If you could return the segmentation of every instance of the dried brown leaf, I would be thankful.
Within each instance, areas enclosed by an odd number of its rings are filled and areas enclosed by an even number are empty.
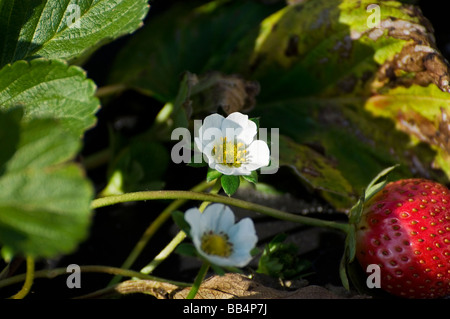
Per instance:
[[[346,293],[344,294],[335,292],[320,286],[312,285],[293,290],[281,290],[269,287],[256,279],[252,279],[241,274],[229,273],[222,276],[213,276],[204,281],[199,290],[196,299],[339,299],[353,297]],[[173,294],[173,299],[185,299],[191,288],[186,288]]]
[[[449,67],[447,62],[438,49],[435,42],[434,29],[430,23],[423,15],[420,9],[416,6],[405,6],[405,12],[410,11],[409,14],[419,20],[419,23],[414,23],[410,21],[392,18],[381,21],[380,28],[371,30],[374,39],[383,35],[387,29],[388,36],[407,41],[400,53],[395,56],[392,60],[388,61],[381,66],[378,72],[378,80],[386,84],[390,87],[405,86],[407,87],[413,84],[424,86],[431,84],[435,84],[443,91],[450,92],[449,79]]]
[[[192,95],[192,105],[194,112],[201,110],[212,112],[217,112],[221,107],[226,114],[236,112],[246,112],[252,109],[255,105],[256,101],[256,97],[259,93],[260,89],[258,82],[245,80],[240,75],[225,75],[218,72],[212,72],[198,77],[195,85],[192,90],[199,93]]]

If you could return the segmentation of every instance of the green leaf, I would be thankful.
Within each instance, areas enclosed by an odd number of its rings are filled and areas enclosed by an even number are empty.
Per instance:
[[[165,104],[156,117],[154,125],[147,134],[153,136],[157,136],[163,139],[168,139],[171,135],[174,129],[179,128],[188,128],[188,117],[187,113],[189,113],[188,106],[189,106],[192,88],[195,84],[196,80],[194,75],[186,71],[180,83],[178,92],[176,96],[173,100],[170,100]]]
[[[403,87],[399,87],[388,90],[382,94],[375,95],[368,100],[365,106],[368,111],[377,116],[390,119],[395,123],[396,129],[405,133],[411,137],[411,144],[425,143],[431,147],[436,153],[434,160],[434,168],[441,168],[450,177],[450,145],[447,140],[450,136],[450,130],[448,125],[450,120],[450,93],[441,89],[435,85],[430,84],[426,86],[413,85],[408,88]]]
[[[21,123],[19,141],[16,147],[16,151],[6,163],[4,173],[0,177],[0,242],[7,250],[16,254],[20,253],[37,257],[50,258],[60,254],[73,252],[79,243],[87,236],[91,219],[91,211],[90,206],[93,195],[93,189],[80,167],[69,160],[80,147],[80,141],[78,136],[68,132],[60,123],[47,119],[35,119]],[[10,145],[9,138],[17,133],[13,131],[0,137],[0,145]],[[0,111],[0,120],[4,117],[6,113]]]
[[[210,264],[210,266],[215,273],[220,276],[226,275],[224,274],[226,273],[225,270],[223,268],[214,264]]]
[[[187,236],[190,236],[190,227],[189,223],[187,223],[184,217],[184,213],[179,211],[176,211],[172,212],[172,217],[176,225],[183,231],[184,231]]]
[[[20,108],[16,108],[7,113],[2,113],[0,110],[0,141],[2,141],[1,147],[0,158],[0,177],[6,169],[6,164],[16,151],[19,142],[20,136],[20,122],[22,118],[23,114],[23,110]]]
[[[25,127],[20,133],[20,141],[17,146],[17,150],[6,166],[8,173],[25,170],[45,168],[51,165],[56,165],[71,160],[74,154],[78,152],[80,148],[80,142],[77,136],[65,131],[61,131],[61,127],[54,129],[55,121],[51,119],[35,119],[28,122]]]
[[[331,194],[337,195],[344,200],[353,198],[355,191],[350,183],[344,176],[340,170],[336,168],[336,164],[334,162],[307,145],[298,144],[293,140],[285,136],[280,136],[279,143],[280,165],[290,167],[295,175],[299,177],[305,182],[314,188],[323,192],[324,196]]]
[[[326,199],[339,208],[350,207],[352,200],[342,202],[343,196],[335,197],[333,190],[341,190],[341,195],[354,194],[357,198],[372,176],[385,167],[400,163],[402,167],[395,173],[403,177],[409,177],[420,166],[424,175],[446,181],[433,172],[436,162],[442,167],[449,166],[443,155],[447,153],[445,144],[433,145],[431,136],[425,140],[431,147],[414,143],[413,131],[436,133],[445,123],[439,126],[440,119],[445,117],[437,105],[441,105],[444,110],[449,108],[450,96],[447,83],[447,68],[440,53],[434,49],[432,40],[421,42],[417,40],[418,34],[428,40],[432,31],[422,24],[423,18],[420,13],[396,1],[331,1],[320,0],[304,2],[284,8],[264,20],[249,62],[249,69],[241,71],[245,76],[258,80],[261,85],[257,114],[261,117],[261,125],[265,127],[279,127],[281,135],[289,137],[297,144],[308,146],[320,154],[330,172],[340,172],[340,178],[332,178],[335,182],[330,193],[322,192]],[[434,114],[427,122],[422,131],[413,126],[410,130],[399,128],[398,115],[402,108],[407,109],[407,115],[414,109],[423,114]],[[381,9],[381,27],[372,29],[367,26],[368,13],[364,10],[368,4],[378,4]],[[297,160],[304,148],[298,148],[297,152],[287,153],[280,150],[280,161],[284,157],[283,164],[293,167],[307,164],[308,157]],[[426,67],[426,56],[435,63],[435,70]],[[409,56],[415,63],[400,64]],[[406,30],[415,30],[413,35],[405,37]],[[332,186],[320,183],[320,179],[313,179],[316,185]],[[413,67],[425,71],[417,73],[410,71]],[[438,74],[445,74],[444,79],[439,79]],[[387,71],[397,74],[390,77]],[[251,35],[247,40],[255,42]]]
[[[231,175],[222,175],[221,178],[221,184],[223,189],[228,196],[232,196],[237,190],[238,189],[240,184],[240,180],[239,176]]]
[[[212,1],[206,4],[196,1],[183,1],[171,6],[169,10],[151,18],[142,29],[138,31],[119,54],[113,66],[109,83],[122,83],[154,97],[165,102],[173,100],[177,94],[179,85],[179,76],[186,71],[196,74],[202,74],[212,70],[225,70],[229,56],[239,49],[242,38],[250,32],[256,32],[260,21],[280,5],[265,5],[257,1],[222,1]],[[236,67],[235,63],[229,70]],[[246,62],[242,59],[239,63]]]
[[[194,245],[186,243],[181,243],[176,247],[175,252],[181,255],[191,257],[197,257],[199,256],[196,249]]]
[[[15,61],[40,57],[55,59],[73,60],[82,58],[90,54],[99,47],[123,35],[131,33],[140,27],[149,7],[146,0],[64,0],[60,1],[50,0],[26,0],[22,1],[0,1],[0,28],[2,32],[0,36],[0,67]]]
[[[86,74],[81,68],[68,65],[62,61],[41,59],[37,59],[30,62],[19,61],[11,65],[7,65],[0,70],[0,110],[8,110],[20,105],[24,107],[24,119],[29,120],[39,118],[51,118],[59,121],[66,130],[81,137],[85,131],[96,123],[95,114],[99,107],[99,100],[94,96],[96,87],[93,81],[86,79]]]
[[[145,190],[159,190],[163,188],[164,184],[163,177],[167,169],[170,158],[166,148],[159,143],[136,140],[132,141],[115,155],[108,169],[108,184],[101,193],[103,196],[107,196]]]
[[[258,263],[258,267],[256,272],[265,274],[275,278],[290,279],[298,278],[304,275],[304,271],[311,266],[310,262],[301,258],[297,255],[298,247],[294,244],[285,242],[287,235],[282,233],[277,235],[266,245]]]
[[[404,178],[419,174],[446,183],[450,176],[450,153],[448,124],[450,101],[448,68],[444,58],[434,45],[433,32],[419,10],[398,1],[313,0],[287,5],[263,5],[258,1],[212,1],[202,7],[184,3],[172,7],[149,23],[120,53],[112,72],[110,83],[123,83],[163,101],[172,101],[178,92],[177,75],[187,71],[200,75],[212,70],[226,74],[237,74],[260,85],[260,92],[256,106],[249,115],[260,119],[261,127],[279,128],[281,137],[289,139],[291,143],[280,148],[280,161],[285,166],[289,166],[301,181],[318,190],[325,199],[340,210],[348,210],[372,177],[385,168],[397,164],[401,165],[394,175]],[[378,28],[370,28],[367,22],[371,13],[365,10],[370,3],[380,5],[380,24]],[[446,174],[435,171],[435,167],[441,168]],[[205,105],[195,105],[199,110]]]

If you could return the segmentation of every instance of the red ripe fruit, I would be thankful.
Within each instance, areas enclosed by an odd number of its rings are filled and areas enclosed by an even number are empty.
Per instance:
[[[394,182],[388,184],[365,204],[361,219],[357,225],[356,242],[356,258],[365,270],[369,264],[379,265],[381,273],[380,284],[382,289],[396,296],[408,298],[440,298],[450,295],[450,191],[444,186],[435,182],[423,179],[407,179]]]

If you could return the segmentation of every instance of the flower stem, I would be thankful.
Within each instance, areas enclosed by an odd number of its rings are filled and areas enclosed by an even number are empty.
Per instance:
[[[186,235],[183,231],[180,231],[162,251],[147,265],[143,268],[142,268],[140,272],[144,274],[149,274],[162,262],[172,253],[181,242],[185,239]]]
[[[22,299],[26,297],[30,290],[34,280],[35,272],[34,270],[35,266],[34,258],[27,256],[26,261],[26,265],[27,267],[25,281],[20,291],[18,292],[14,295],[9,298],[13,299]]]
[[[211,190],[210,190],[209,194],[218,194],[222,186],[221,185],[221,181],[220,177],[218,178],[217,178],[215,183]],[[203,212],[206,207],[212,202],[208,201],[204,201],[200,206],[199,208],[200,212]]]
[[[183,231],[180,231],[164,249],[147,265],[143,268],[141,270],[142,273],[147,274],[152,273],[154,269],[172,253],[181,242],[185,239],[186,235]],[[221,187],[220,178],[218,178],[210,191],[210,193],[216,194],[220,191]],[[210,202],[204,202],[200,206],[200,211],[203,211]],[[201,188],[201,184],[196,188]],[[210,186],[210,183],[205,184]],[[205,188],[207,187],[202,187]]]
[[[127,88],[125,85],[121,84],[111,84],[113,85],[109,85],[98,88],[95,95],[99,98],[106,97],[111,95],[118,94],[126,90]]]
[[[199,289],[202,282],[205,277],[210,265],[208,262],[204,262],[201,267],[196,277],[193,285],[189,293],[186,298],[187,299],[194,299]]]
[[[136,271],[114,267],[98,265],[87,265],[85,266],[80,266],[80,271],[87,273],[103,273],[116,275],[118,274],[124,277],[133,277],[145,280],[151,280],[155,281],[169,283],[181,287],[188,287],[191,285],[183,282],[173,281],[153,276],[146,275]],[[51,279],[61,275],[67,275],[67,268],[57,268],[55,269],[51,269],[41,270],[34,272],[34,278],[46,278]],[[27,279],[28,273],[26,275],[22,274],[14,276],[1,280],[0,281],[0,288],[20,282]]]
[[[125,202],[149,200],[168,199],[183,199],[216,202],[258,212],[279,219],[307,225],[335,229],[348,233],[350,229],[349,224],[323,220],[289,213],[276,209],[242,200],[226,196],[189,191],[173,191],[168,190],[164,191],[149,191],[129,193],[120,195],[112,196],[96,199],[92,202],[91,207],[94,209]]]

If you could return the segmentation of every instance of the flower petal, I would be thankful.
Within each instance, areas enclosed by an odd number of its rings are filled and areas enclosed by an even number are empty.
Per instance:
[[[212,151],[214,147],[215,144],[212,142],[204,146],[203,150],[204,158],[206,157],[205,161],[210,165],[210,167],[214,169],[215,168],[211,166],[215,166],[216,162],[216,158],[212,155]]]
[[[213,135],[216,139],[221,137],[221,132],[222,122],[224,121],[224,117],[218,113],[207,116],[203,121],[203,125],[199,129],[199,134],[198,136],[199,142],[196,141],[197,147],[202,150],[198,145],[199,144],[205,146],[213,140]]]
[[[214,168],[215,169],[221,173],[225,175],[249,175],[252,173],[243,166],[239,167],[229,166],[221,164],[216,164]]]
[[[252,257],[250,252],[256,246],[257,238],[253,222],[250,218],[245,218],[235,225],[235,218],[234,214],[230,208],[222,204],[215,203],[208,206],[202,214],[197,208],[188,209],[185,214],[185,219],[191,227],[191,236],[194,244],[200,255],[207,259],[212,263],[217,265],[226,267],[230,266],[239,267],[243,267],[251,261]],[[226,257],[215,255],[211,255],[202,250],[202,246],[201,241],[204,234],[210,231],[217,234],[226,234],[230,243],[232,244],[232,252],[230,256]]]
[[[247,145],[251,143],[254,139],[257,133],[257,127],[255,122],[249,120],[247,115],[242,114],[238,112],[234,112],[224,119],[222,123],[222,134],[228,138],[226,139],[231,139],[231,137],[236,137],[237,142],[242,142]]]
[[[195,145],[200,152],[202,152],[204,148],[202,141],[204,139],[202,139],[198,137],[194,137],[194,139]]]
[[[203,123],[200,129],[207,130],[205,129],[212,128],[221,128],[222,124],[223,120],[224,122],[224,117],[221,115],[216,113],[208,116],[203,120]]]
[[[256,123],[250,120],[247,121],[247,125],[237,136],[237,140],[244,143],[246,145],[248,145],[254,140],[257,133],[257,127]]]
[[[252,141],[257,132],[256,129],[256,124],[253,122],[248,120],[248,116],[238,112],[234,112],[224,119],[222,123],[221,130],[222,128],[222,134],[227,137],[228,140],[231,140],[232,137],[236,137],[238,141],[248,144]]]
[[[224,126],[228,127],[243,128],[247,128],[248,122],[248,115],[243,114],[239,112],[235,112],[230,114],[224,119],[222,125],[222,129]]]
[[[221,233],[219,232],[227,233],[229,228],[230,228],[234,225],[235,221],[234,213],[232,211],[229,207],[222,204],[211,204],[206,207],[203,213],[203,218],[208,219],[208,223],[209,229],[216,233]]]
[[[244,218],[232,227],[229,229],[228,233],[230,240],[233,244],[238,243],[237,247],[244,249],[252,249],[256,244],[258,239],[256,235],[256,231],[255,230],[253,221],[249,218]]]
[[[191,208],[186,211],[184,217],[186,221],[190,226],[191,227],[190,234],[193,239],[200,237],[202,235],[203,231],[204,230],[200,229],[201,222],[200,222],[202,214],[201,213],[197,208]]]
[[[268,147],[267,143],[261,140],[256,140],[249,145],[247,149],[248,153],[247,160],[248,162],[243,165],[248,170],[252,171],[265,166],[268,166],[270,161],[270,151]]]
[[[224,267],[237,266],[234,260],[229,258],[221,257],[219,256],[206,254],[205,252],[201,251],[200,250],[200,254],[207,259],[212,263],[216,265]]]
[[[211,144],[216,145],[220,143],[221,143],[222,136],[223,138],[222,132],[219,128],[213,127],[209,127],[209,128],[202,130],[202,134],[203,134],[200,140],[200,141],[203,146],[203,150],[206,146]]]

